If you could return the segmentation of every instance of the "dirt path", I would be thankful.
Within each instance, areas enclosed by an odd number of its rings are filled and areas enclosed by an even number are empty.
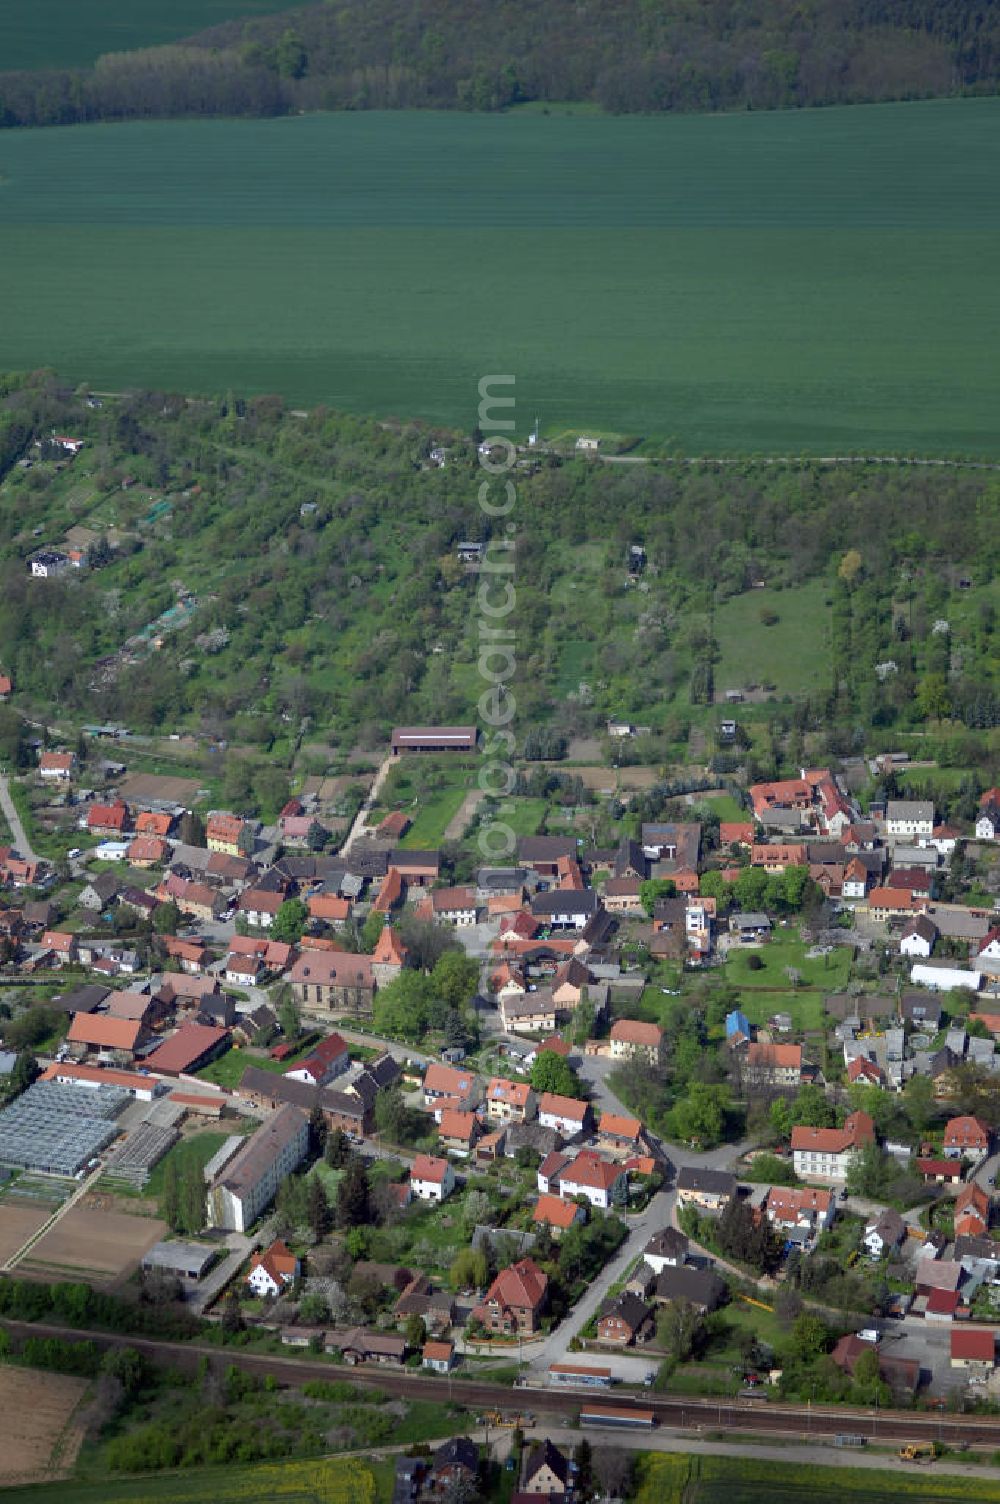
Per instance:
[[[357,814],[349,832],[341,848],[342,853],[348,852],[356,841],[365,833],[368,815],[377,799],[393,762],[392,754],[389,754],[380,765],[368,794]]]
[[[21,856],[27,860],[36,862],[41,860],[31,846],[11,794],[7,775],[0,775],[0,805],[13,835],[15,847]]]
[[[465,829],[476,809],[485,796],[485,791],[479,787],[466,794],[461,805],[446,827],[444,833],[444,840],[452,841],[461,839]]]

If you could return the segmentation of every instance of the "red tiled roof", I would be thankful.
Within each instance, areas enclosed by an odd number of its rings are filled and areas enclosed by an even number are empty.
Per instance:
[[[122,1019],[103,1015],[76,1013],[67,1035],[68,1042],[85,1044],[91,1047],[128,1050],[134,1049],[143,1031],[142,1020]]]
[[[960,1303],[961,1296],[957,1290],[952,1291],[941,1289],[932,1289],[927,1297],[926,1310],[928,1314],[954,1314]]]
[[[540,1114],[544,1113],[575,1121],[582,1124],[588,1111],[588,1103],[554,1093],[543,1093],[540,1098],[538,1108]]]
[[[170,814],[144,811],[138,814],[136,821],[136,827],[137,833],[166,837],[169,833],[174,819]]]
[[[94,804],[89,810],[87,820],[88,829],[111,829],[117,831],[124,830],[128,816],[128,809],[124,802],[118,801],[112,804]]]
[[[411,1168],[411,1181],[424,1181],[436,1184],[442,1184],[449,1167],[447,1159],[417,1153]]]
[[[610,1034],[611,1040],[648,1047],[658,1047],[662,1038],[662,1030],[658,1025],[630,1019],[620,1019],[613,1024]]]
[[[598,1127],[599,1133],[605,1136],[621,1138],[634,1142],[638,1139],[642,1131],[642,1125],[639,1119],[626,1116],[603,1112]]]
[[[544,1273],[532,1259],[526,1258],[498,1273],[486,1295],[486,1303],[494,1301],[507,1308],[526,1309],[536,1309],[545,1297],[548,1281]]]
[[[573,1225],[579,1214],[579,1209],[575,1203],[567,1202],[552,1194],[544,1193],[538,1197],[533,1214],[533,1221],[565,1229]]]
[[[872,1119],[861,1111],[849,1115],[842,1128],[825,1129],[802,1126],[793,1127],[791,1135],[791,1146],[793,1150],[810,1151],[837,1154],[845,1152],[851,1148],[874,1140],[874,1124]]]
[[[181,1026],[173,1036],[165,1040],[148,1059],[149,1066],[156,1071],[172,1075],[178,1075],[198,1064],[201,1059],[228,1037],[229,1030],[222,1027],[200,1025],[190,1021]]]
[[[751,1066],[755,1065],[764,1068],[801,1069],[801,1058],[802,1050],[800,1045],[763,1043],[754,1042],[748,1046],[748,1061]]]
[[[331,894],[321,893],[311,896],[307,901],[307,906],[311,917],[323,920],[344,921],[350,916],[351,906],[347,900]]]
[[[390,867],[382,881],[377,895],[372,906],[373,912],[386,914],[404,899],[404,884],[400,873],[396,867]]]
[[[989,1127],[971,1114],[951,1119],[945,1126],[943,1141],[945,1146],[960,1147],[981,1147],[989,1142]]]
[[[128,860],[134,862],[162,863],[169,856],[171,848],[165,840],[153,835],[137,835],[130,843],[127,852]]]
[[[514,1082],[506,1078],[495,1077],[490,1080],[487,1090],[487,1100],[492,1101],[503,1101],[515,1106],[523,1108],[527,1106],[531,1089],[529,1083]]]
[[[995,1329],[983,1327],[960,1327],[952,1328],[950,1336],[950,1358],[968,1361],[993,1363],[995,1359],[996,1347]]]
[[[453,1109],[444,1109],[441,1114],[439,1133],[440,1138],[454,1139],[466,1144],[471,1143],[479,1121],[473,1112]]]

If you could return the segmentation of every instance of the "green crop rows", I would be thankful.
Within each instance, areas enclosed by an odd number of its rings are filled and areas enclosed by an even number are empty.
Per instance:
[[[1000,379],[992,338],[1000,308],[1000,280],[994,276],[1000,201],[982,188],[997,175],[1000,101],[984,99],[738,116],[649,118],[347,114],[267,121],[185,121],[11,132],[0,135],[0,218],[6,286],[18,289],[5,310],[2,357],[5,368],[51,366],[100,388],[142,384],[187,391],[281,391],[290,401],[472,424],[480,375],[515,372],[521,425],[540,415],[544,433],[587,430],[672,438],[682,452],[994,452]]]

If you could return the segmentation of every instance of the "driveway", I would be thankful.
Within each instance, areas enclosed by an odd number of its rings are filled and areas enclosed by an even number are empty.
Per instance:
[[[390,752],[378,768],[369,793],[359,809],[348,834],[340,849],[341,854],[348,852],[354,843],[366,833],[367,817],[376,801],[394,760]]]
[[[653,1234],[667,1225],[672,1192],[662,1191],[655,1195],[646,1210],[634,1218],[629,1218],[629,1237],[615,1256],[591,1284],[582,1298],[565,1319],[539,1344],[531,1344],[530,1363],[533,1368],[546,1368],[553,1363],[565,1361],[569,1353],[569,1342],[601,1308],[611,1285],[622,1279],[629,1268],[640,1256]]]
[[[21,856],[29,861],[40,861],[41,859],[32,848],[11,795],[8,777],[4,774],[0,774],[0,805],[11,831],[16,849]]]

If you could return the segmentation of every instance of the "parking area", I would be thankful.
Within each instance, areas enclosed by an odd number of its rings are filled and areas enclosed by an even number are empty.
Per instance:
[[[896,1332],[891,1321],[883,1326],[882,1352],[887,1356],[919,1361],[923,1373],[924,1385],[944,1397],[953,1392],[965,1390],[970,1376],[965,1370],[951,1368],[950,1361],[950,1325],[937,1325],[910,1320]]]

